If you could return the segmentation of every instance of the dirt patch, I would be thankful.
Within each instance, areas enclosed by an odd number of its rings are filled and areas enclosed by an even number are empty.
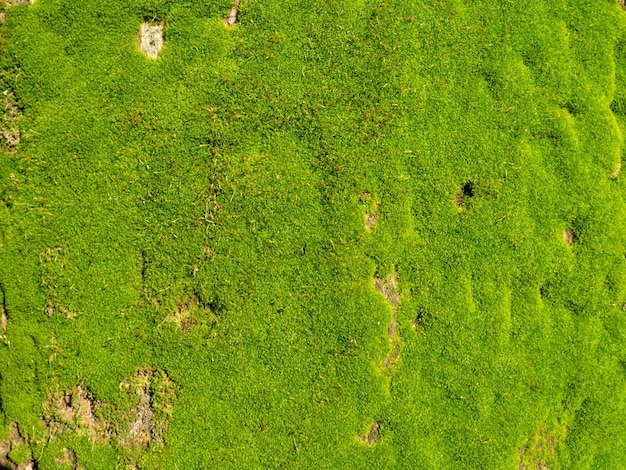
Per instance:
[[[173,407],[173,400],[177,394],[173,381],[162,371],[156,371],[149,367],[139,368],[130,382],[120,384],[119,388],[135,395],[137,403],[124,417],[124,421],[129,423],[127,432],[118,439],[124,447],[147,449],[151,442],[159,446],[164,446],[164,435],[169,426],[169,420]]]
[[[146,22],[141,23],[139,32],[137,38],[137,44],[140,51],[144,53],[148,57],[153,58],[157,58],[159,53],[163,46],[164,42],[164,23]]]
[[[575,240],[575,236],[574,232],[570,229],[566,229],[563,233],[563,241],[570,246],[573,245],[573,244]]]
[[[81,385],[76,385],[71,391],[55,394],[50,397],[44,406],[44,421],[52,437],[63,431],[72,431],[87,437],[96,442],[106,442],[111,434],[111,425],[101,417],[97,416],[98,409],[102,407],[101,403],[93,400],[90,392]]]
[[[381,439],[381,435],[380,431],[381,429],[379,421],[374,421],[371,425],[369,431],[362,435],[358,435],[357,438],[360,442],[370,446],[380,441]]]
[[[166,317],[166,321],[176,324],[181,331],[186,333],[190,331],[193,327],[197,325],[197,321],[192,314],[196,307],[196,299],[190,296],[188,296],[176,301],[176,310],[171,314]]]
[[[620,0],[620,5],[623,10],[626,10],[626,0]]]
[[[231,27],[237,22],[239,11],[240,0],[235,0],[235,4],[234,5],[229,12],[227,16],[222,19],[223,22],[226,26]]]
[[[465,207],[470,200],[475,196],[475,184],[471,181],[467,181],[460,189],[455,198],[455,203],[457,207]]]
[[[30,438],[27,434],[22,432],[17,422],[10,422],[7,439],[0,441],[0,468],[8,470],[32,470],[36,468],[35,462],[32,458],[32,453],[30,449]],[[11,459],[10,453],[18,448],[24,446],[28,446],[25,450],[27,455],[26,460],[18,464]]]
[[[21,133],[18,125],[23,113],[21,109],[19,108],[17,98],[13,92],[6,90],[2,95],[2,104],[3,110],[1,127],[0,131],[1,137],[9,148],[13,148],[19,144],[21,140]]]

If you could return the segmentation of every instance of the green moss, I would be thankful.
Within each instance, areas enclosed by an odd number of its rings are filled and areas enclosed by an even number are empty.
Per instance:
[[[0,150],[0,299],[7,317],[6,341],[0,342],[0,400],[4,429],[14,420],[27,435],[40,469],[52,468],[68,448],[84,468],[259,468],[510,468],[541,463],[552,468],[618,468],[626,453],[626,435],[620,423],[625,404],[626,205],[621,165],[626,118],[625,14],[616,2],[553,1],[411,2],[278,2],[242,0],[237,24],[229,29],[222,22],[234,2],[205,0],[199,2],[131,0],[112,4],[41,0],[7,9],[0,45],[1,91],[14,93],[22,113],[20,145]],[[123,436],[141,397],[119,387],[145,366],[172,380],[176,398],[166,407],[156,378],[149,389],[154,415],[168,421],[162,442],[128,449]],[[83,385],[114,432],[102,442],[66,428],[50,437],[50,424],[40,419],[51,396]],[[389,370],[380,366],[391,348],[387,333],[394,311],[373,288],[373,277],[396,272],[401,300],[397,310],[401,358]],[[135,46],[141,21],[154,18],[165,24],[165,44],[157,60],[148,60]],[[382,440],[369,446],[356,439],[377,421]],[[574,235],[571,246],[562,236],[567,229]]]

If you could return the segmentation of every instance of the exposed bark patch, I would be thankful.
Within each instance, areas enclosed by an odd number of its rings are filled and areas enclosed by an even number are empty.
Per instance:
[[[93,400],[90,392],[81,385],[77,385],[70,391],[52,395],[45,405],[44,420],[52,437],[63,431],[72,431],[87,437],[96,442],[106,442],[111,434],[111,426],[107,421],[97,415],[98,409],[102,407],[101,403]]]
[[[3,140],[10,149],[15,147],[21,142],[21,134],[19,126],[19,122],[23,114],[21,109],[19,108],[17,98],[13,92],[6,90],[2,95],[2,119],[0,133]]]
[[[35,0],[2,0],[3,5],[8,8],[8,7],[23,4],[33,4]]]
[[[86,437],[95,442],[102,443],[116,441],[123,447],[129,449],[146,449],[152,445],[161,447],[165,444],[164,435],[168,428],[176,392],[175,384],[164,371],[142,366],[129,381],[120,383],[119,388],[129,405],[118,408],[110,404],[95,401],[88,390],[81,385],[76,385],[71,391],[52,394],[44,406],[44,421],[49,434],[53,438],[63,432],[72,432]],[[110,421],[105,420],[97,410],[104,409]],[[68,458],[75,454],[68,450]]]
[[[369,192],[365,191],[358,196],[359,201],[364,205],[366,209],[365,222],[365,228],[369,230],[373,229],[373,228],[379,220],[379,210],[380,204],[374,200],[372,196]]]
[[[164,446],[164,435],[169,426],[169,420],[173,406],[173,400],[176,395],[175,384],[163,371],[156,371],[149,367],[145,367],[138,370],[130,382],[120,383],[120,388],[136,395],[137,404],[125,416],[124,421],[129,423],[128,430],[125,435],[119,437],[120,443],[125,447],[147,449],[152,442],[159,446]]]
[[[137,44],[140,51],[144,53],[148,57],[153,58],[157,58],[160,51],[164,44],[164,27],[163,23],[144,22],[141,23],[139,32],[137,38]]]
[[[79,468],[76,455],[74,451],[65,447],[63,450],[63,455],[55,458],[55,464],[59,467],[66,468],[70,468],[73,470],[77,470]]]
[[[398,306],[400,302],[400,297],[397,285],[397,277],[395,273],[391,273],[385,280],[374,276],[374,289],[381,293],[386,300],[391,305],[393,312],[393,317],[387,329],[387,336],[391,346],[391,350],[383,361],[383,368],[389,368],[395,365],[401,354],[400,345],[400,333],[398,323]]]
[[[235,0],[235,4],[234,5],[231,9],[226,17],[222,19],[223,23],[227,26],[230,27],[234,26],[237,21],[238,17],[239,11],[240,0]]]
[[[7,439],[0,441],[0,468],[7,470],[32,470],[36,468],[35,462],[32,457],[32,453],[30,449],[30,436],[27,434],[22,432],[18,423],[16,422],[10,422]],[[16,463],[10,456],[11,452],[22,446],[29,446],[25,449],[27,456],[26,461]]]
[[[572,229],[566,229],[563,233],[563,241],[570,246],[574,244],[575,239],[575,235]]]
[[[379,218],[377,214],[366,214],[366,219],[365,226],[366,228],[371,230],[376,224],[377,223]]]
[[[398,306],[400,301],[400,298],[397,286],[397,277],[395,273],[393,273],[388,276],[386,280],[376,277],[374,277],[374,289],[381,293],[385,298],[394,308]]]
[[[381,435],[380,431],[381,429],[379,421],[374,421],[371,425],[369,431],[362,435],[358,435],[357,438],[360,442],[370,446],[380,441],[381,439]]]

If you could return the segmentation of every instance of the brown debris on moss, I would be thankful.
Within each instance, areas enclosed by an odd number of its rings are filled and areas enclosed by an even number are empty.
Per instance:
[[[357,435],[357,440],[369,446],[370,446],[380,441],[381,437],[380,429],[381,429],[379,421],[374,421],[371,425],[369,431],[362,435]]]
[[[566,229],[563,233],[563,240],[566,244],[570,246],[574,244],[575,238],[574,232],[570,229]]]

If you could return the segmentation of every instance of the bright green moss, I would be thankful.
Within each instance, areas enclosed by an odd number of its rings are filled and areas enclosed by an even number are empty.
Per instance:
[[[626,403],[626,259],[626,212],[621,165],[626,117],[626,14],[616,2],[561,1],[504,1],[280,2],[241,0],[238,24],[228,29],[221,20],[233,5],[228,1],[132,0],[118,3],[41,1],[7,8],[0,46],[0,89],[15,94],[22,111],[20,145],[0,151],[0,296],[8,325],[0,343],[1,436],[16,421],[29,442],[8,455],[15,462],[36,458],[40,469],[71,467],[70,456],[86,468],[456,468],[618,468],[626,457],[626,435],[621,421]],[[147,366],[173,381],[176,396],[157,409],[157,386],[151,384],[153,414],[167,420],[164,441],[129,447],[128,432],[139,415],[141,398],[123,387]],[[80,385],[89,391],[95,419],[110,424],[106,436],[64,423],[54,399]],[[392,367],[383,365],[393,347],[388,337],[395,310],[372,286],[394,272],[401,300],[397,309],[400,355]],[[157,59],[147,59],[135,46],[140,23],[152,20],[164,22],[166,42]],[[359,440],[377,421],[381,440],[370,445]]]

